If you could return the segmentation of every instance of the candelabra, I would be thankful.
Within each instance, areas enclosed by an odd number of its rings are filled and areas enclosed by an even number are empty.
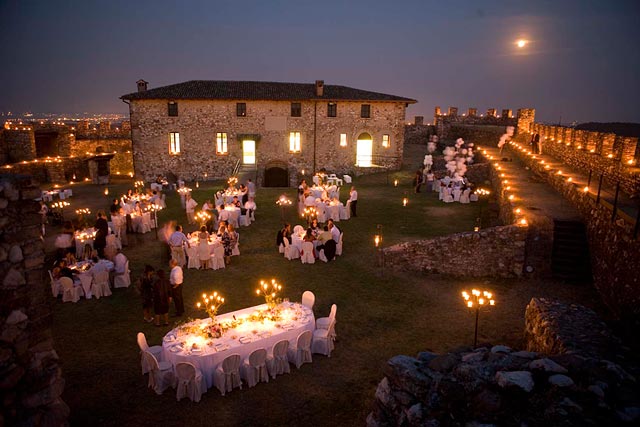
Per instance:
[[[475,322],[474,343],[473,345],[474,349],[477,345],[478,325],[480,307],[488,305],[493,306],[495,305],[495,301],[492,297],[492,293],[486,291],[482,291],[475,289],[471,290],[471,295],[465,291],[462,292],[462,296],[465,301],[468,308],[475,309]]]
[[[281,207],[281,217],[283,224],[285,221],[285,209],[286,207],[291,205],[292,203],[293,202],[284,195],[281,195],[279,199],[275,203]]]

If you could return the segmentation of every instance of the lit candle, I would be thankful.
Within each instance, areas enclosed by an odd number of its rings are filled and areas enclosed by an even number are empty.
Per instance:
[[[408,202],[408,199],[407,198],[403,198],[403,206],[406,207]]]

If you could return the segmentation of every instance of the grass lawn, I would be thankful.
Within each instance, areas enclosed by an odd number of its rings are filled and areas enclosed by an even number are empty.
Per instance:
[[[159,343],[169,328],[157,328],[142,321],[141,299],[133,288],[115,290],[112,297],[69,304],[52,299],[54,345],[60,357],[66,386],[63,398],[70,407],[72,425],[244,425],[269,426],[292,425],[335,426],[363,425],[387,359],[398,354],[413,354],[426,349],[440,352],[472,342],[474,317],[464,306],[459,292],[477,285],[495,292],[498,305],[480,317],[480,340],[520,347],[525,306],[532,296],[552,296],[597,307],[596,296],[590,287],[524,280],[468,280],[385,271],[383,278],[375,266],[373,239],[377,224],[383,224],[385,246],[407,240],[444,235],[473,229],[477,217],[487,219],[488,201],[465,205],[440,203],[436,193],[414,194],[411,185],[412,172],[425,154],[423,146],[407,146],[407,168],[389,175],[389,183],[398,177],[400,186],[387,185],[386,173],[354,179],[359,192],[358,217],[338,224],[344,232],[344,253],[336,262],[307,265],[284,259],[275,246],[275,234],[281,225],[280,208],[274,203],[283,192],[296,201],[296,189],[258,189],[256,222],[240,231],[240,253],[225,270],[185,270],[184,294],[187,317],[205,317],[194,305],[202,291],[219,290],[228,300],[222,311],[231,311],[262,303],[253,291],[260,279],[276,278],[284,287],[284,296],[299,301],[305,289],[316,293],[315,317],[327,316],[332,303],[338,304],[336,349],[330,358],[314,354],[314,362],[252,389],[236,390],[224,397],[211,388],[198,404],[185,400],[177,403],[172,389],[159,396],[147,388],[147,378],[141,375],[136,333],[144,331],[151,346]],[[162,247],[153,233],[130,236],[130,245],[124,251],[131,261],[132,278],[137,278],[145,264],[164,268]],[[110,185],[110,197],[105,197],[96,185],[75,186],[71,209],[86,207],[107,209],[111,199],[133,185],[124,181]],[[167,194],[168,208],[160,213],[160,222],[172,219],[187,223],[176,192]],[[222,182],[194,187],[193,196],[201,205]],[[294,225],[299,223],[294,206],[287,209],[287,220]],[[50,228],[47,242],[51,253],[54,229]],[[401,206],[405,191],[410,200],[407,207]],[[349,187],[344,187],[341,195],[344,202]]]

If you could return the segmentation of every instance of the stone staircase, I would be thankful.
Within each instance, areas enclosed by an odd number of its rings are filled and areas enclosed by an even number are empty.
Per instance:
[[[246,184],[247,179],[251,179],[255,183],[257,183],[257,165],[250,165],[240,164],[237,173],[238,183]]]
[[[554,231],[552,257],[551,265],[553,276],[562,279],[580,281],[592,281],[592,276],[588,243],[585,226],[582,222],[576,221],[568,221],[554,220]]]

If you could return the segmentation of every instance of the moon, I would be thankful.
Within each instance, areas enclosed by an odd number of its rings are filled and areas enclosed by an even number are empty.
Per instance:
[[[516,41],[516,44],[518,48],[523,48],[527,45],[528,41],[523,39],[520,39]]]

